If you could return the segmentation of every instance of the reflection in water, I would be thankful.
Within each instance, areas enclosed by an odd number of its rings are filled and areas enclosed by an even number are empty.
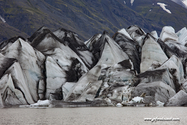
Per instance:
[[[180,125],[185,125],[187,122],[186,115],[187,117],[187,108],[181,107],[169,107],[159,108],[133,107],[116,108],[106,107],[92,108],[88,107],[90,108],[58,108],[38,109],[18,108],[0,109],[0,125],[124,125],[128,123],[130,125],[136,125],[151,124],[151,122],[149,121],[144,121],[144,118],[154,118],[158,117],[171,118],[171,117],[176,118],[180,118],[180,121],[158,121],[153,124]]]

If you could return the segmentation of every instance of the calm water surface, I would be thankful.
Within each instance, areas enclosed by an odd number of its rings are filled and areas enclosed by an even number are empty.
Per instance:
[[[41,109],[19,108],[14,108],[0,109],[0,125],[151,125],[187,125],[187,108],[183,107],[167,107],[161,108],[139,107],[128,107],[118,108],[104,107],[92,108],[88,107],[90,108],[53,108]],[[144,121],[144,118],[157,118],[155,117],[160,118],[180,118],[180,121],[160,121],[154,122],[148,121]]]

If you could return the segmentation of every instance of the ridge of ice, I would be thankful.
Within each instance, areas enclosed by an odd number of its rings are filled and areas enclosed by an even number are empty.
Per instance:
[[[132,40],[131,36],[130,36],[128,32],[127,34],[127,32],[124,28],[118,31],[118,33],[120,33],[126,36],[130,39]]]

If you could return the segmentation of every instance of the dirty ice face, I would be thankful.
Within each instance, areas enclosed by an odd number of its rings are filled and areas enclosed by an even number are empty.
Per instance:
[[[112,67],[111,68],[110,75],[115,79],[128,80],[132,78],[133,74],[132,72],[128,72],[132,69],[127,69],[123,67],[119,64],[116,64]]]

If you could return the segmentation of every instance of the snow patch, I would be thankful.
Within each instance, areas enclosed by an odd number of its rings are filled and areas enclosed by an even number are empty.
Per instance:
[[[186,7],[187,5],[187,0],[186,0],[181,1],[185,4]]]
[[[125,0],[124,3],[125,4],[126,4]]]
[[[4,23],[6,23],[5,19],[1,16],[0,17],[1,21]]]
[[[133,6],[134,0],[131,0],[131,6]]]
[[[157,5],[158,5],[165,11],[170,14],[171,14],[171,12],[168,8],[167,10],[166,7],[167,5],[163,3],[157,3]]]

